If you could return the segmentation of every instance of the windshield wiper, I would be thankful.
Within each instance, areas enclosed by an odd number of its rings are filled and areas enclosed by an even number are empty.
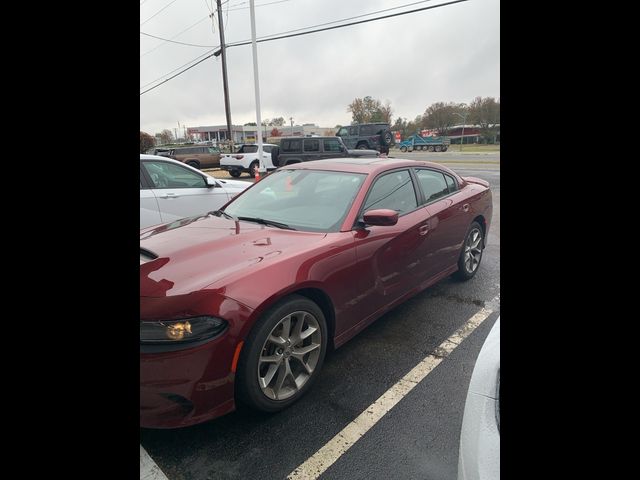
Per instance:
[[[238,222],[238,218],[236,216],[232,215],[229,214],[222,210],[214,210],[216,211],[211,211],[206,214],[209,215],[219,216],[223,215],[228,218],[235,221],[236,222]]]
[[[274,226],[278,228],[292,230],[296,230],[296,229],[286,224],[274,221],[261,218],[253,217],[245,217],[242,216],[238,217],[239,220],[250,221],[270,226]]]

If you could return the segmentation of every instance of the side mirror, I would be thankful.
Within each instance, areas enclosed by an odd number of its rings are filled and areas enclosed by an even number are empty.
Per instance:
[[[206,183],[208,187],[219,187],[219,185],[213,177],[207,176],[206,178],[205,176]]]
[[[388,209],[373,209],[375,210],[370,210],[364,213],[363,220],[366,225],[379,226],[391,226],[397,224],[398,220],[398,212]]]

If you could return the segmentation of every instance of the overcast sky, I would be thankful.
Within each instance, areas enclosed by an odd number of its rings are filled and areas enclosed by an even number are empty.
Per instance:
[[[387,19],[291,38],[261,43],[257,45],[262,119],[284,117],[288,126],[292,116],[295,124],[314,123],[324,128],[352,122],[347,107],[354,99],[368,96],[391,103],[394,121],[399,116],[412,120],[434,102],[469,102],[477,96],[500,98],[500,21],[499,0],[470,0],[465,2]],[[180,46],[140,34],[140,92],[150,88],[170,72],[209,52],[220,43],[217,19],[208,18],[212,9],[216,13],[216,0],[140,0],[140,32],[180,42],[211,47]],[[179,76],[140,96],[140,129],[153,135],[166,128],[189,127],[226,124],[221,59],[213,56]],[[408,5],[400,8],[349,20],[353,22],[439,4],[447,0],[419,2],[412,0],[255,0],[257,38]],[[227,48],[227,64],[232,124],[239,125],[256,121],[252,50],[251,45]],[[224,33],[227,44],[251,39],[249,0],[223,0]]]

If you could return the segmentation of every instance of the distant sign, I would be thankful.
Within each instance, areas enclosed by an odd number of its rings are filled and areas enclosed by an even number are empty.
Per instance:
[[[401,140],[401,133],[399,132],[395,132],[395,140],[396,142],[400,142]]]
[[[423,137],[433,137],[437,136],[437,132],[436,130],[426,129],[425,130],[421,130],[420,135]]]

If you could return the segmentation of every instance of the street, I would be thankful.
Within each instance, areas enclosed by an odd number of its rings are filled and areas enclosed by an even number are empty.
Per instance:
[[[468,385],[476,359],[484,341],[500,312],[500,153],[467,154],[449,151],[443,153],[421,152],[404,153],[394,152],[389,156],[433,161],[447,166],[462,176],[474,176],[489,181],[493,196],[493,218],[480,269],[475,277],[466,283],[447,278],[392,310],[336,351],[329,352],[317,382],[309,393],[287,410],[276,414],[261,414],[242,408],[228,415],[203,424],[176,430],[140,430],[141,444],[169,480],[208,479],[284,479],[313,456],[410,371],[478,313],[486,312],[485,319],[431,371],[345,451],[334,455],[318,476],[311,471],[301,478],[342,479],[456,479],[460,431]]]

